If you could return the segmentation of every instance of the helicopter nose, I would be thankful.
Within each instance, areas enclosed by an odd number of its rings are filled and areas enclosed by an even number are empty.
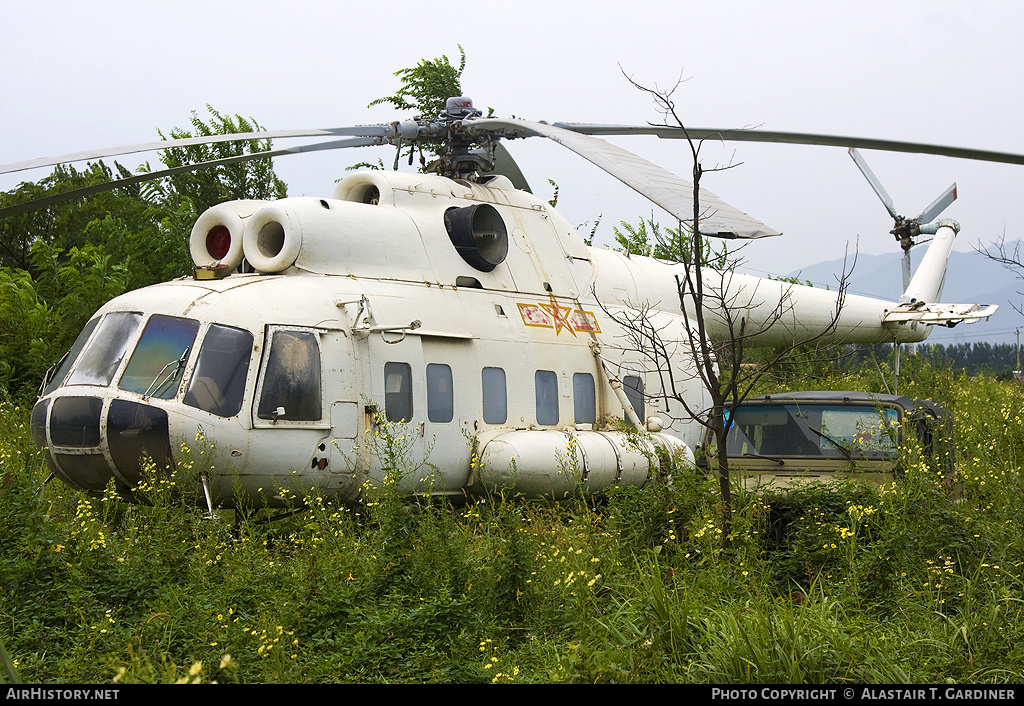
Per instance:
[[[151,462],[159,469],[169,469],[171,462],[171,454],[167,413],[161,409],[129,400],[113,399],[107,402],[98,397],[69,395],[40,401],[34,407],[32,417],[32,435],[38,447],[45,448],[47,462],[55,475],[73,488],[93,494],[101,494],[112,479],[121,492],[128,491],[142,479],[143,463]]]

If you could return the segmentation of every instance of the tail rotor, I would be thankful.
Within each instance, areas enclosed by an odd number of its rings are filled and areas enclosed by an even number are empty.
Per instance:
[[[903,291],[906,291],[911,279],[911,264],[910,251],[913,246],[918,244],[916,239],[924,232],[934,232],[934,230],[921,228],[930,224],[957,198],[957,187],[955,183],[948,188],[916,217],[910,218],[898,214],[891,198],[855,146],[848,149],[853,160],[880,199],[894,221],[894,228],[890,231],[900,244],[904,254],[902,259],[903,281]]]

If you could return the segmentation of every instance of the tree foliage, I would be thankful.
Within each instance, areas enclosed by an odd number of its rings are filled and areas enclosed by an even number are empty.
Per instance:
[[[444,111],[447,98],[462,95],[461,78],[467,60],[462,46],[457,44],[460,54],[459,68],[455,68],[446,55],[430,60],[423,59],[415,66],[396,71],[394,75],[400,78],[402,85],[394,94],[376,99],[370,103],[369,107],[381,104],[389,104],[401,111],[414,110],[417,118],[434,118]]]
[[[97,223],[116,214],[119,219],[127,219],[124,229],[141,231],[153,219],[149,209],[153,204],[140,196],[138,188],[101,192],[85,200],[62,202],[43,209],[36,209],[0,219],[0,266],[22,269],[36,273],[32,252],[33,244],[44,243],[62,250],[86,243],[101,244],[97,234],[90,233]],[[35,183],[24,182],[10,192],[0,193],[0,207],[6,207],[55,194],[101,184],[130,175],[119,163],[110,168],[101,161],[89,164],[81,171],[70,165],[59,165],[51,174]]]
[[[682,228],[662,228],[660,224],[651,219],[640,219],[636,226],[626,221],[620,221],[620,226],[613,226],[613,232],[616,242],[627,254],[647,256],[671,262],[679,262],[689,265],[693,261],[694,242],[692,233]],[[715,247],[708,238],[697,236],[701,249],[701,260],[706,266],[719,270],[725,270],[729,264],[728,248],[724,242]]]
[[[278,199],[286,196],[287,186],[274,173],[270,158],[242,162],[174,175],[153,184],[149,190],[163,203],[176,203],[184,200],[192,204],[196,216],[220,202],[243,199]],[[271,147],[271,140],[249,140],[234,142],[223,142],[165,149],[160,156],[160,161],[169,168],[266,151]],[[223,115],[208,104],[209,122],[203,122],[194,110],[191,117],[192,130],[172,129],[167,137],[160,131],[161,139],[177,139],[263,131],[263,127],[253,119],[247,119],[240,115]]]

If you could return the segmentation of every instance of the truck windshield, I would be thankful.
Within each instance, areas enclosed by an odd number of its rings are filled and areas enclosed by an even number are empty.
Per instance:
[[[897,450],[899,413],[896,408],[869,405],[776,404],[745,404],[732,413],[732,424],[727,439],[727,451],[730,456],[808,457],[848,459],[857,458],[892,458]]]

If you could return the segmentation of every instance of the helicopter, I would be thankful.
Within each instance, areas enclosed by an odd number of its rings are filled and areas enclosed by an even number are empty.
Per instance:
[[[523,496],[552,498],[645,483],[660,473],[665,455],[691,462],[703,428],[668,398],[665,377],[629,342],[621,314],[642,307],[671,351],[673,382],[695,409],[708,409],[708,397],[697,378],[676,279],[687,266],[587,245],[554,206],[534,195],[501,141],[540,136],[562,145],[623,181],[702,236],[745,239],[777,236],[779,232],[701,188],[699,220],[693,223],[693,184],[599,137],[617,134],[685,135],[667,128],[550,123],[483,117],[467,97],[455,97],[436,118],[324,130],[267,132],[165,141],[3,166],[1,172],[200,142],[323,135],[339,138],[328,142],[256,153],[113,181],[107,188],[232,161],[318,150],[376,145],[432,146],[438,158],[426,174],[396,171],[378,170],[353,172],[337,183],[332,197],[222,202],[200,215],[190,234],[193,275],[126,293],[102,305],[44,380],[30,419],[33,436],[54,476],[78,491],[100,496],[110,484],[128,501],[150,465],[167,473],[189,454],[203,456],[202,495],[212,515],[214,507],[287,507],[295,494],[314,491],[349,503],[390,478],[401,493],[459,498],[505,488]],[[940,303],[946,263],[959,227],[952,219],[929,220],[914,231],[933,235],[926,254],[897,302],[768,280],[731,271],[706,273],[722,290],[721,302],[743,301],[752,331],[746,345],[780,345],[803,339],[842,343],[919,342],[935,327],[977,322],[992,315],[996,306]],[[794,134],[688,130],[692,138],[753,139],[916,151],[922,146]],[[730,335],[726,313],[709,303],[706,314],[711,338]],[[950,155],[988,160],[993,155],[962,150]],[[396,475],[395,456],[409,461]]]

